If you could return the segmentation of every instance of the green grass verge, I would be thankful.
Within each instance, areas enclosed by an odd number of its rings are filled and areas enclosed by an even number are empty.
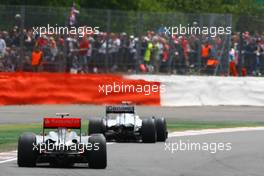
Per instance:
[[[18,137],[21,133],[28,131],[33,132],[37,134],[39,134],[41,130],[40,129],[40,124],[1,124],[0,127],[0,151],[6,151],[11,150],[16,148]]]
[[[33,132],[39,135],[42,131],[42,126],[39,122],[34,124],[0,124],[0,152],[12,150],[16,149],[17,145],[17,141],[20,134],[24,132]],[[170,122],[166,125],[168,125],[168,130],[171,131],[169,132],[174,131],[195,130],[206,129],[229,128],[240,127],[251,127],[264,126],[264,122],[211,122],[203,121],[205,122],[191,121],[178,121],[176,122]],[[82,130],[83,132],[87,132],[88,125],[88,121],[83,121],[82,126]]]

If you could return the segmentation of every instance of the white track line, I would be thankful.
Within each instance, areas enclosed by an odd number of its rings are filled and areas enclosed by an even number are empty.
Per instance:
[[[189,136],[202,135],[213,134],[224,133],[239,132],[256,131],[263,131],[264,129],[264,127],[237,127],[235,128],[231,128],[213,129],[195,130],[190,130],[178,132],[173,132],[168,135],[168,137],[176,137]]]
[[[168,135],[169,138],[175,137],[190,136],[202,135],[213,134],[225,133],[238,132],[256,131],[263,131],[264,129],[264,127],[239,127],[237,128],[230,128],[214,129],[196,130],[190,130],[178,132],[173,132]],[[0,158],[2,154],[2,156],[6,156],[8,154],[12,155],[16,154],[16,151],[12,151],[10,152],[0,153]],[[16,156],[15,158],[11,158],[6,160],[0,161],[0,164],[9,162],[17,160]],[[108,142],[110,143],[106,143],[109,145],[116,144],[113,142]]]
[[[9,162],[17,160],[17,158],[12,158],[10,159],[5,160],[1,161],[0,160],[0,164]]]
[[[9,151],[11,152],[6,152],[0,153],[0,164],[16,160],[17,158],[16,159],[17,151]]]

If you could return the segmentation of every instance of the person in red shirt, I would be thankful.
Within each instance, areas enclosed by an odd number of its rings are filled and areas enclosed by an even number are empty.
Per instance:
[[[185,63],[188,67],[189,65],[189,45],[188,41],[185,36],[183,36],[181,41],[182,49],[183,47],[183,52],[185,60]]]
[[[47,36],[45,35],[43,36],[38,38],[36,42],[36,45],[41,49],[48,44]]]
[[[79,54],[80,58],[79,58],[82,71],[84,72],[88,72],[88,62],[87,57],[88,51],[90,47],[90,44],[87,36],[85,36],[80,43],[79,48]]]

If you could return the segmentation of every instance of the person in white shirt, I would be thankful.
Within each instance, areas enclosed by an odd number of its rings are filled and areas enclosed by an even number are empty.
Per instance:
[[[0,35],[0,58],[3,58],[5,54],[6,50],[6,42],[5,41],[2,37],[2,35]]]

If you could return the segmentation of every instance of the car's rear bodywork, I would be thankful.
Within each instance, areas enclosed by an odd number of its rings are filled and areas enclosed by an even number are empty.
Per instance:
[[[134,106],[129,104],[123,104],[116,106],[106,106],[106,116],[101,119],[94,119],[90,120],[89,125],[89,134],[97,133],[99,132],[103,133],[108,141],[118,141],[116,142],[133,141],[153,142],[160,141],[165,141],[167,137],[167,133],[166,122],[164,118],[155,118],[154,116],[150,118],[142,119],[136,114]]]
[[[81,135],[81,118],[65,118],[63,117],[69,114],[60,113],[61,118],[44,118],[43,123],[43,130],[41,135],[36,135],[32,133],[25,133],[20,136],[18,144],[18,166],[34,166],[38,163],[49,163],[56,166],[70,166],[76,163],[89,163],[89,166],[93,168],[106,168],[106,142],[105,137],[101,134],[96,134],[89,136]],[[27,158],[26,154],[27,155],[32,157]]]

